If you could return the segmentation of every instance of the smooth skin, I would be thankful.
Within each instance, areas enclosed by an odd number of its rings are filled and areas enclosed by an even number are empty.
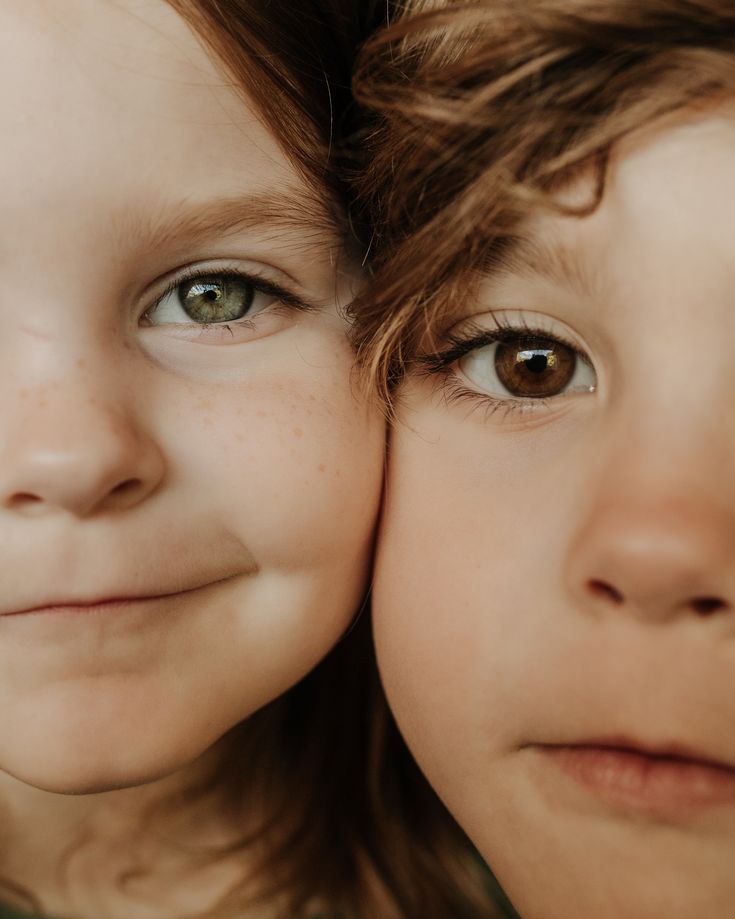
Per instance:
[[[107,824],[123,823],[162,788],[185,787],[224,733],[302,678],[339,639],[359,606],[365,587],[382,474],[383,426],[379,410],[356,402],[351,374],[354,359],[340,310],[354,290],[355,273],[342,254],[326,198],[307,185],[252,103],[239,94],[183,20],[163,0],[80,0],[22,3],[0,2],[1,211],[0,363],[4,406],[0,415],[0,796],[4,839],[17,830],[4,874],[49,894],[48,909],[83,915],[83,907],[54,888],[55,858],[93,811],[108,811]],[[254,274],[256,282],[235,279],[225,301],[252,300],[244,314],[212,312],[206,325],[183,310],[180,277],[188,271],[219,279],[222,272]],[[115,810],[113,794],[102,809],[77,795],[142,785]],[[97,915],[114,915],[111,906],[97,904]]]
[[[593,216],[577,218],[548,213],[525,226],[533,257],[482,283],[477,299],[461,306],[452,334],[495,328],[497,319],[562,339],[585,356],[566,390],[548,399],[518,399],[497,384],[491,347],[458,360],[442,374],[409,379],[399,397],[373,601],[379,661],[388,696],[411,749],[430,780],[489,862],[524,919],[682,919],[731,917],[735,898],[735,795],[728,793],[735,766],[735,447],[733,342],[735,338],[735,104],[703,112],[685,113],[632,136],[616,150],[604,200]],[[664,781],[628,795],[626,772],[598,773],[596,790],[570,776],[543,746],[628,741],[651,750],[678,749],[723,765],[723,799],[706,802],[708,784],[686,797]],[[590,188],[583,183],[568,191],[583,198]]]

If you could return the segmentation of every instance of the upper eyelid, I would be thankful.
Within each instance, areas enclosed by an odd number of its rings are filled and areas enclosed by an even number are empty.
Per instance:
[[[502,341],[516,341],[525,337],[532,339],[544,338],[558,342],[573,350],[577,356],[588,363],[592,363],[585,351],[577,344],[559,332],[531,326],[521,322],[515,325],[499,323],[496,319],[496,327],[492,329],[471,325],[466,335],[458,336],[449,335],[450,347],[419,358],[419,363],[425,372],[429,374],[441,371],[472,351]]]

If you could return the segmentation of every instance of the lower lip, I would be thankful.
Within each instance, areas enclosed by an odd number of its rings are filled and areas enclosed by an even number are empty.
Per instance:
[[[620,748],[597,746],[575,746],[540,746],[542,755],[596,796],[610,804],[653,814],[674,814],[679,811],[735,804],[735,770],[675,756],[657,756]]]
[[[16,649],[27,648],[47,654],[53,649],[51,656],[53,660],[70,652],[88,654],[92,642],[95,654],[102,653],[103,643],[112,640],[113,645],[103,645],[110,651],[120,650],[124,652],[128,645],[115,645],[117,639],[123,636],[127,640],[134,636],[136,641],[143,635],[148,636],[162,629],[168,630],[176,620],[190,612],[198,591],[190,591],[161,597],[118,599],[90,604],[68,604],[44,607],[0,616],[0,645],[12,641]]]
[[[68,617],[88,616],[123,613],[146,608],[156,603],[166,600],[175,600],[190,592],[186,591],[181,593],[148,597],[128,598],[120,598],[88,604],[64,604],[45,606],[17,612],[4,614],[2,619],[22,619],[48,615]]]

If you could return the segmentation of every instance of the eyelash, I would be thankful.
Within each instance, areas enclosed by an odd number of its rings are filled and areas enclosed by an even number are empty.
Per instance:
[[[193,268],[185,270],[169,282],[166,287],[147,308],[143,314],[143,318],[147,317],[165,298],[174,293],[184,283],[204,278],[215,278],[220,279],[235,278],[252,285],[254,291],[272,296],[282,305],[295,310],[305,312],[315,311],[317,307],[301,298],[286,288],[267,279],[256,273],[230,268],[215,268],[211,270],[200,268]],[[228,329],[230,325],[243,325],[252,324],[253,320],[246,316],[230,323],[195,323],[196,327],[202,330],[217,329]]]
[[[556,397],[536,398],[513,397],[503,398],[469,388],[460,381],[452,367],[460,359],[474,350],[505,341],[523,341],[524,336],[530,339],[544,338],[561,343],[574,352],[577,358],[589,364],[589,358],[573,341],[556,331],[530,325],[521,319],[511,323],[498,314],[492,314],[495,329],[489,329],[473,324],[468,327],[467,333],[461,336],[449,335],[449,347],[439,352],[421,357],[420,363],[426,376],[438,376],[443,397],[448,405],[467,401],[477,408],[482,408],[487,418],[499,411],[506,417],[516,412],[538,411],[547,408]]]

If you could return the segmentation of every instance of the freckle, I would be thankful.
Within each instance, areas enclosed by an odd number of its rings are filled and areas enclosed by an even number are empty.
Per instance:
[[[325,464],[321,463],[323,464],[319,464],[318,468],[320,472],[324,473],[326,469],[326,468]]]
[[[43,399],[41,399],[38,404],[40,408],[44,408],[48,406],[47,400]]]
[[[197,404],[196,408],[203,410],[213,409],[213,401],[210,399],[201,399]]]
[[[336,469],[335,472],[335,476],[338,478],[342,477],[341,476],[341,471],[340,469]]]
[[[299,438],[303,437],[303,430],[297,427],[296,426],[293,430],[294,435]]]
[[[24,388],[22,388],[19,392],[19,397],[24,399],[28,397],[28,390]]]
[[[257,412],[257,416],[263,418],[267,417],[267,413],[266,412],[262,410],[258,410]],[[240,414],[241,412],[237,413]]]
[[[76,362],[76,366],[81,369],[85,367],[86,363],[85,359],[81,358],[78,358]]]
[[[244,437],[243,434],[239,433],[237,434],[236,435],[236,439],[238,442],[242,442],[244,441]]]

